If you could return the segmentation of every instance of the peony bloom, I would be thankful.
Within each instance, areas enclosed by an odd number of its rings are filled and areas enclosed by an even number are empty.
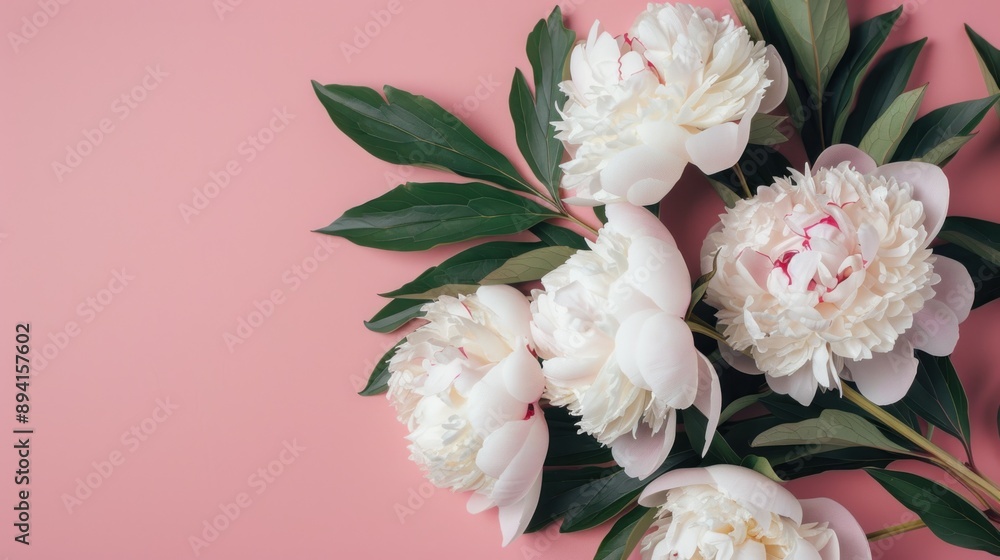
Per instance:
[[[729,465],[717,465],[704,468],[674,470],[653,481],[644,491],[639,500],[641,506],[659,508],[653,530],[640,544],[643,560],[871,560],[872,556],[865,533],[850,513],[840,504],[825,498],[798,500],[781,485],[750,469]]]
[[[813,170],[777,179],[773,186],[761,187],[754,198],[736,203],[707,238],[702,253],[702,270],[718,270],[708,286],[707,301],[718,310],[717,317],[731,346],[753,358],[729,353],[727,359],[746,373],[764,373],[771,388],[808,406],[818,388],[839,388],[841,378],[855,381],[863,394],[879,405],[895,403],[907,393],[917,371],[914,348],[939,356],[950,355],[958,341],[958,326],[969,314],[975,290],[967,270],[954,260],[932,254],[928,246],[940,229],[947,213],[950,185],[939,167],[921,162],[900,162],[879,166],[858,148],[840,144],[823,152]]]
[[[568,99],[561,111],[562,121],[553,123],[572,157],[564,165],[563,187],[569,191],[569,203],[595,205],[626,201],[636,205],[649,205],[660,201],[675,184],[689,161],[707,173],[714,173],[735,165],[748,143],[751,119],[758,111],[769,112],[783,100],[787,87],[787,72],[774,48],[750,40],[747,29],[735,25],[729,15],[718,21],[710,10],[683,4],[650,4],[634,23],[629,33],[617,38],[603,31],[599,22],[595,22],[586,41],[575,47],[570,60],[571,79],[560,84]]]
[[[614,458],[631,477],[645,478],[664,462],[674,442],[677,410],[695,406],[709,418],[708,439],[714,434],[720,411],[721,398],[718,379],[710,362],[695,349],[692,334],[685,321],[691,291],[688,270],[667,228],[644,208],[618,203],[607,207],[608,222],[588,251],[580,251],[542,279],[544,290],[534,293],[532,330],[546,379],[546,397],[556,406],[567,406],[572,414],[579,417],[579,428],[612,448]]]
[[[462,297],[443,297],[425,306],[427,323],[410,334],[390,361],[389,398],[396,408],[401,422],[408,426],[411,457],[426,473],[427,478],[438,487],[473,492],[467,507],[474,514],[498,506],[504,546],[524,531],[538,503],[542,470],[548,444],[547,425],[538,404],[544,381],[539,364],[530,347],[529,309],[526,297],[509,286],[481,286],[476,294]]]

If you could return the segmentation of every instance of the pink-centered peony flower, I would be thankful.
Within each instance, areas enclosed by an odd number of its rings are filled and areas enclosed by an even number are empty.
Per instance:
[[[704,468],[674,470],[653,481],[640,496],[639,505],[658,509],[653,529],[639,544],[643,560],[871,560],[872,555],[865,533],[850,513],[838,503],[825,498],[799,500],[781,485],[752,470],[732,465],[717,465]]]
[[[710,10],[683,4],[650,4],[625,35],[617,38],[603,31],[599,22],[595,22],[586,41],[574,48],[570,62],[571,79],[559,85],[569,98],[561,111],[562,121],[553,123],[572,158],[562,166],[565,172],[562,186],[568,191],[567,201],[576,204],[595,205],[626,201],[636,205],[649,205],[660,201],[675,184],[689,161],[708,174],[736,165],[748,142],[751,120],[758,111],[769,112],[783,100],[787,87],[787,72],[775,50],[761,42],[752,42],[745,27],[737,27],[728,15],[718,21]]]
[[[889,163],[880,167],[860,149],[839,144],[824,151],[813,168],[760,188],[756,196],[729,209],[703,245],[702,270],[718,269],[708,286],[707,302],[716,308],[720,327],[733,348],[750,355],[722,352],[735,367],[748,373],[764,373],[771,388],[808,405],[818,389],[839,389],[841,378],[855,381],[863,394],[879,405],[891,404],[906,395],[918,368],[914,348],[938,356],[949,355],[957,345],[959,324],[969,315],[975,291],[967,269],[952,259],[933,255],[928,246],[940,230],[948,209],[949,183],[940,167],[920,162]]]
[[[396,408],[400,419],[409,429],[411,459],[420,465],[429,480],[438,487],[473,492],[467,505],[472,514],[497,506],[505,546],[525,530],[539,499],[542,469],[548,445],[548,429],[539,405],[544,383],[540,365],[531,348],[529,303],[523,294],[508,286],[483,286],[474,295],[441,298],[424,306],[426,323],[408,336],[390,361],[389,399]]]
[[[709,419],[708,441],[715,432],[722,404],[719,383],[712,364],[695,349],[692,333],[684,321],[691,295],[688,270],[667,228],[647,210],[626,203],[607,206],[608,222],[589,250],[580,251],[541,280],[545,290],[534,292],[532,330],[546,379],[546,396],[554,405],[565,406],[579,419],[578,426],[612,449],[615,459],[631,477],[646,478],[665,461],[676,436],[677,410],[695,406]]]

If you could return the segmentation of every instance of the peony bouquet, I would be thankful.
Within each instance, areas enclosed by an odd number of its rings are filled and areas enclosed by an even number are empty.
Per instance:
[[[466,179],[455,183],[408,183],[351,210],[319,232],[382,250],[413,251],[484,238],[384,296],[390,300],[365,326],[386,334],[420,321],[377,365],[362,395],[386,394],[407,430],[411,457],[435,486],[468,493],[471,514],[497,507],[503,544],[559,520],[564,533],[613,522],[595,558],[752,560],[871,559],[870,541],[925,527],[950,544],[1000,555],[1000,487],[975,467],[966,395],[949,359],[970,310],[1000,296],[998,275],[983,275],[1000,263],[1000,224],[948,215],[949,181],[943,169],[999,100],[1000,52],[967,28],[991,95],[918,114],[926,86],[905,90],[924,40],[879,53],[903,8],[850,27],[845,0],[732,0],[737,20],[687,4],[650,4],[627,30],[607,31],[596,21],[581,42],[564,24],[558,8],[528,35],[532,80],[516,70],[509,97],[518,146],[533,179],[437,103],[399,89],[312,84],[335,125],[369,153],[390,163],[444,169]],[[867,535],[846,509],[830,499],[797,500],[781,483],[788,480],[846,468],[863,470],[920,519]],[[660,204],[684,204],[669,193],[689,166],[697,169],[720,198],[721,217],[703,242],[699,278],[693,283],[681,251],[657,212]],[[962,493],[892,465],[903,459],[937,466],[962,487]],[[964,456],[956,458],[933,442],[934,433],[961,441]]]

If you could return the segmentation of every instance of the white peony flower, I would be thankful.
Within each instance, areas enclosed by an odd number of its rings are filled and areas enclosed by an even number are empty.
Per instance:
[[[544,290],[534,292],[532,330],[546,379],[546,397],[556,406],[567,406],[582,430],[612,448],[615,459],[631,477],[645,478],[664,462],[674,442],[677,410],[695,406],[709,418],[708,435],[714,434],[720,412],[721,394],[713,366],[695,349],[692,335],[685,321],[691,293],[687,268],[667,228],[647,210],[627,204],[614,204],[607,207],[608,222],[588,251],[580,251],[542,279]]]
[[[389,399],[396,408],[400,419],[409,429],[411,458],[425,470],[427,478],[438,487],[473,492],[467,506],[472,514],[498,506],[504,546],[523,533],[538,503],[543,465],[548,445],[547,426],[538,402],[543,392],[544,380],[538,360],[531,350],[528,302],[524,295],[509,286],[485,286],[470,296],[440,298],[424,307],[427,323],[410,334],[390,361]]]
[[[599,22],[594,23],[587,40],[574,48],[570,62],[571,79],[559,85],[569,98],[561,111],[562,121],[553,123],[572,158],[562,166],[565,172],[562,186],[570,192],[567,201],[576,204],[595,205],[625,201],[639,206],[659,202],[677,181],[689,161],[710,174],[736,165],[748,142],[751,120],[758,111],[769,112],[783,100],[787,87],[787,72],[774,48],[750,40],[747,30],[737,26],[728,15],[717,21],[710,10],[683,4],[649,4],[626,35],[616,38],[603,31]]]
[[[891,404],[905,396],[917,371],[914,348],[939,356],[950,355],[958,341],[958,326],[969,314],[975,290],[967,270],[954,260],[932,254],[927,245],[939,232],[948,210],[949,184],[943,172],[937,166],[916,162],[892,163],[878,167],[871,158],[853,146],[838,145],[824,151],[813,170],[778,179],[772,186],[761,187],[754,198],[736,203],[707,238],[702,253],[702,270],[718,269],[708,286],[707,302],[718,309],[717,317],[730,346],[753,357],[724,353],[734,366],[748,373],[764,373],[771,388],[808,406],[818,388],[840,388],[840,377],[857,382],[860,391],[877,404]]]
[[[641,506],[659,508],[652,532],[639,544],[643,560],[872,560],[871,552],[865,533],[850,513],[838,503],[825,498],[798,500],[781,485],[752,470],[732,465],[717,465],[704,468],[674,470],[653,481],[644,491],[639,500]]]

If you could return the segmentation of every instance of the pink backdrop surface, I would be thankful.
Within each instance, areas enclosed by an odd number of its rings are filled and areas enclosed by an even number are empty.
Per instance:
[[[528,68],[523,49],[525,35],[552,4],[535,0],[496,2],[385,0],[330,2],[235,0],[148,3],[15,0],[0,5],[0,28],[9,39],[0,56],[5,83],[2,93],[0,256],[3,262],[0,361],[14,361],[15,322],[31,322],[35,371],[31,387],[31,546],[14,543],[14,378],[9,370],[0,382],[0,559],[79,558],[170,560],[188,558],[590,559],[606,528],[572,535],[529,535],[502,550],[495,514],[467,515],[465,497],[431,489],[407,458],[402,429],[384,399],[355,396],[372,365],[397,338],[369,333],[361,325],[383,303],[375,293],[392,289],[458,249],[452,246],[425,254],[393,254],[360,248],[309,232],[405,179],[436,177],[431,171],[398,170],[365,154],[332,125],[311,91],[309,80],[397,87],[424,94],[461,113],[473,129],[507,153],[517,154],[506,104],[513,67]],[[910,86],[931,82],[924,109],[984,95],[986,90],[961,25],[966,21],[1000,45],[1000,9],[972,0],[905,0],[907,10],[891,44],[931,37]],[[975,312],[965,324],[955,361],[970,394],[978,462],[1000,478],[1000,449],[994,420],[1000,395],[1000,303]],[[946,168],[953,188],[952,213],[999,221],[1000,126],[990,114],[976,139]],[[829,474],[791,484],[799,497],[832,496],[848,506],[869,532],[911,518],[863,473]],[[693,173],[665,201],[664,219],[691,257],[721,206],[707,185]],[[575,0],[563,3],[571,26],[584,33],[595,18],[621,31],[644,5],[642,1]],[[984,558],[989,556],[947,546],[925,531],[884,542],[875,558]],[[851,1],[852,18],[869,17],[900,5],[900,0]],[[204,527],[225,512],[234,519],[214,533]],[[723,0],[703,1],[718,12],[730,11]],[[202,538],[206,546],[194,551],[190,537]]]

